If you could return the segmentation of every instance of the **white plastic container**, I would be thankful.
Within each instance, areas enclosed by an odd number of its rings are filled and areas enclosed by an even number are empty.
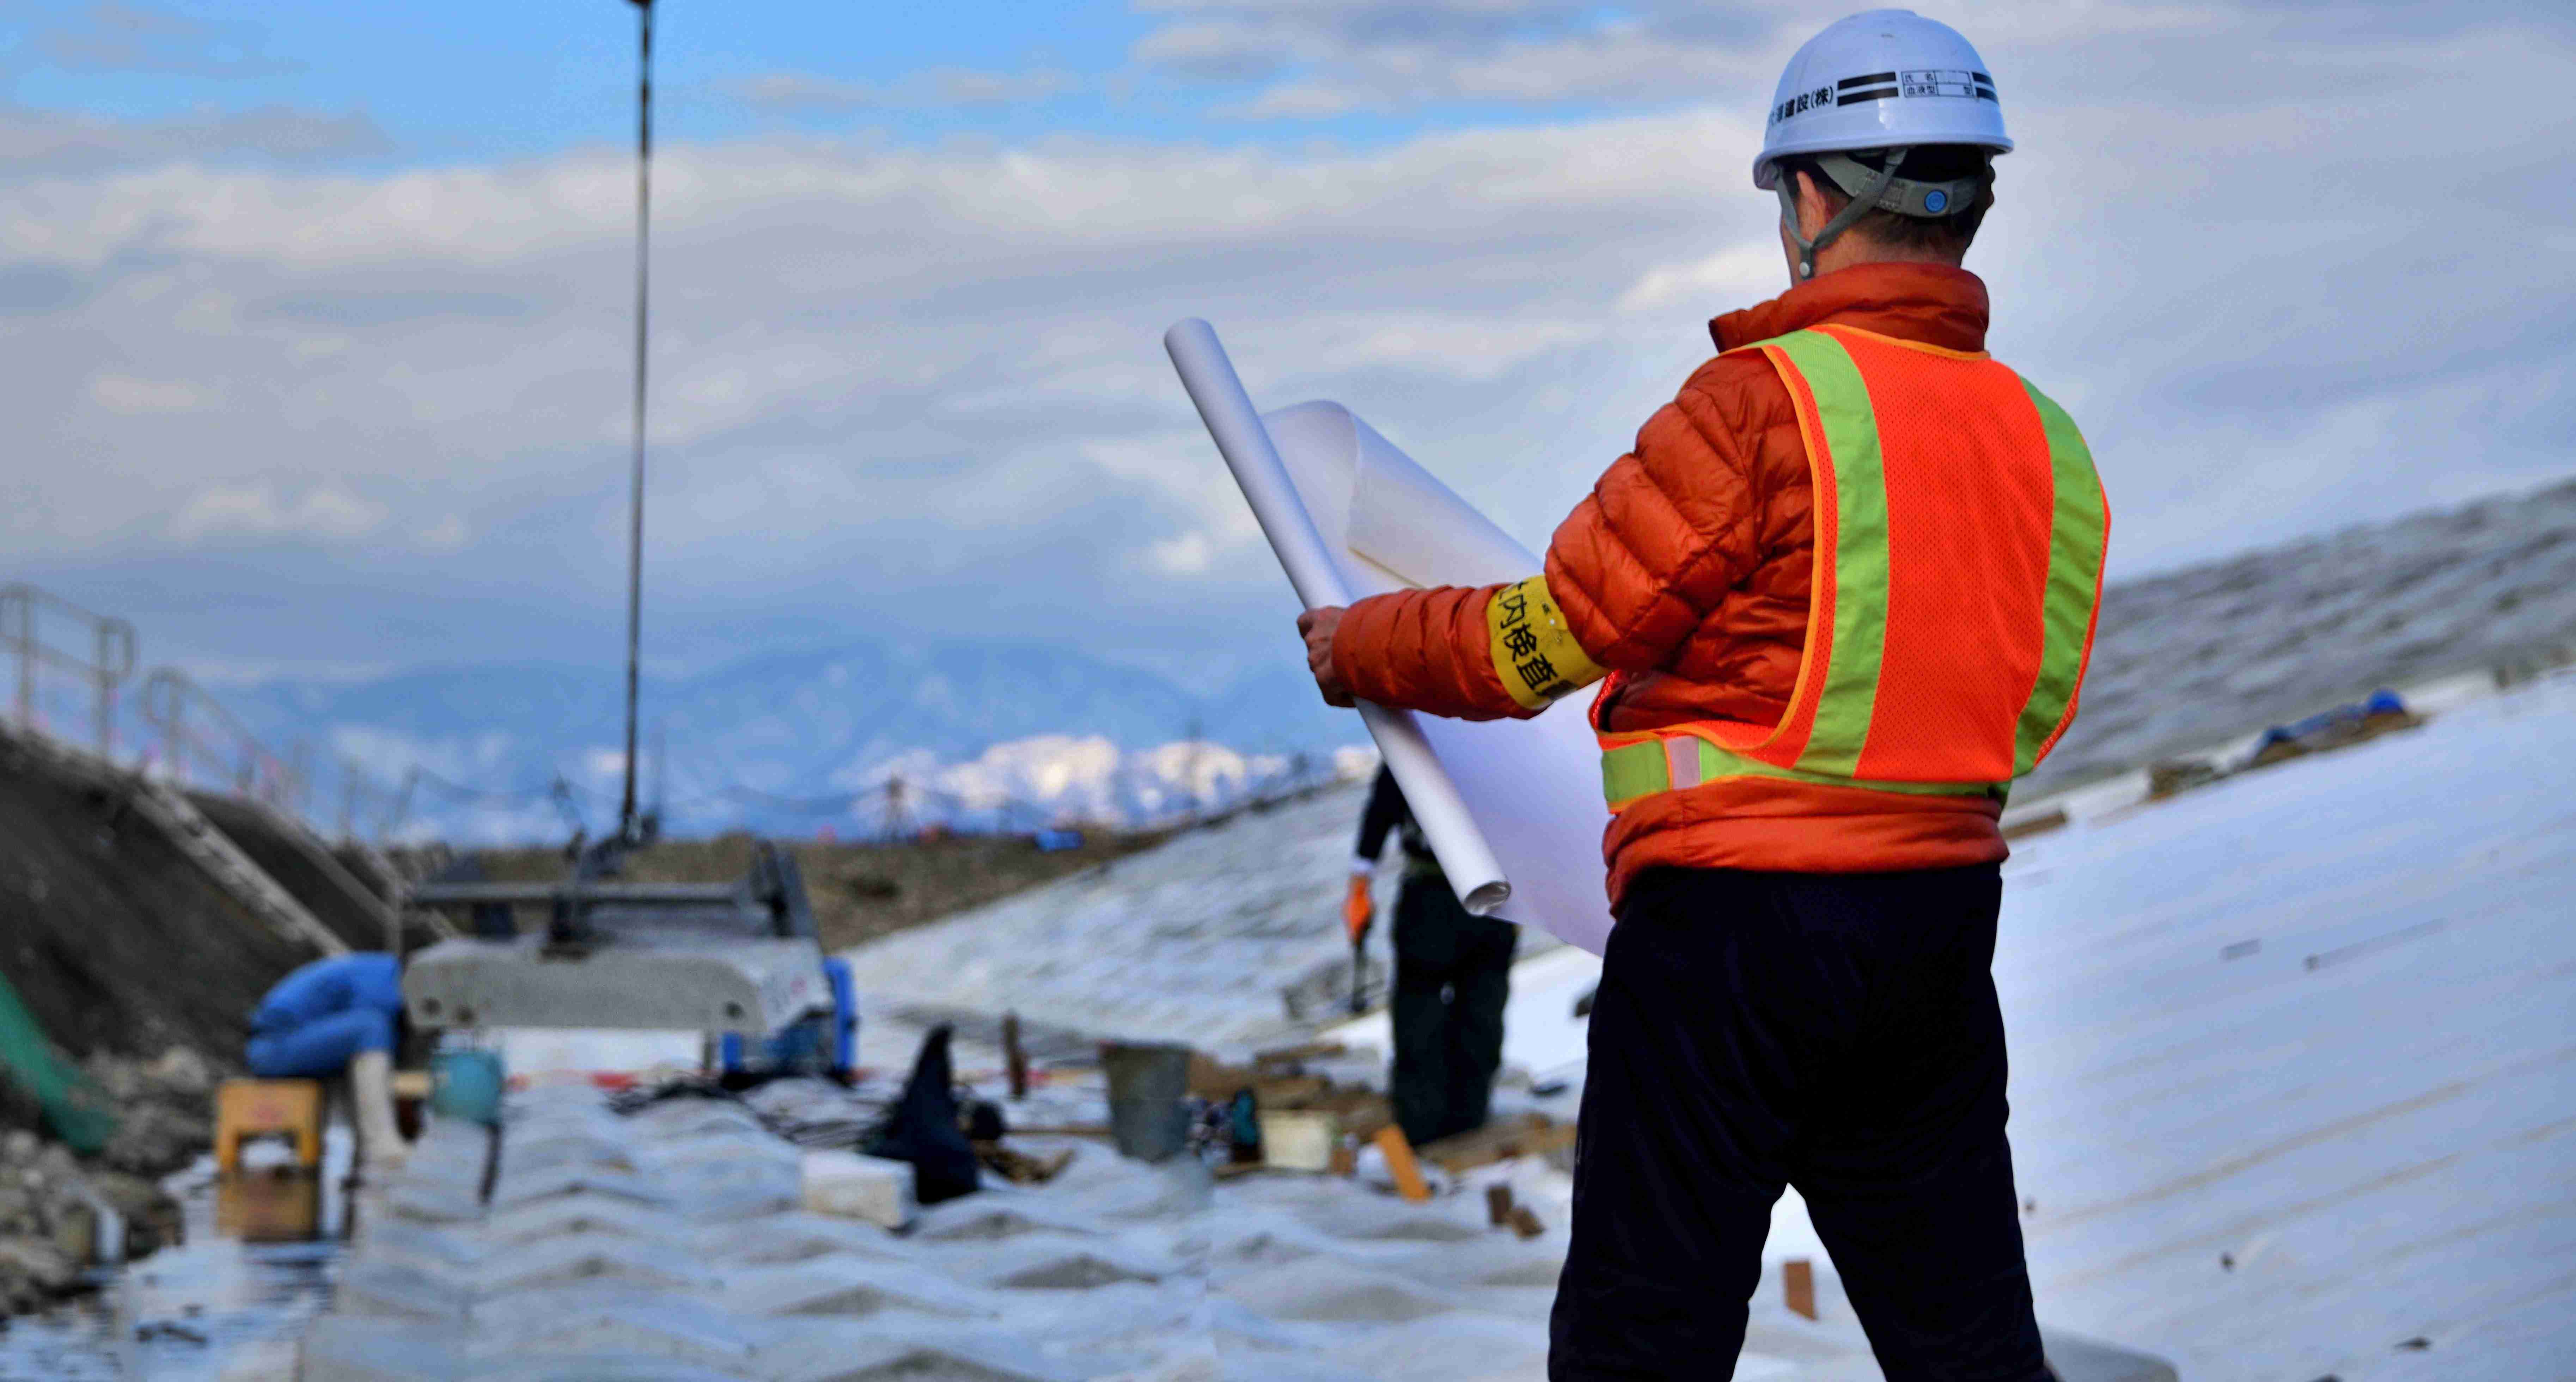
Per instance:
[[[802,1203],[807,1212],[868,1222],[894,1231],[909,1225],[915,1209],[911,1192],[912,1169],[907,1163],[863,1156],[845,1150],[829,1149],[804,1152],[801,1164]]]

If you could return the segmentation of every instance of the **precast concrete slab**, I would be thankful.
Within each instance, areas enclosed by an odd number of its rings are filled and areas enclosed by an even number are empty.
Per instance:
[[[709,1291],[721,1289],[722,1277],[698,1259],[672,1251],[663,1243],[620,1234],[582,1232],[513,1246],[509,1252],[494,1254],[477,1275],[476,1287],[483,1292],[514,1291],[604,1279],[652,1290]]]
[[[401,983],[411,1021],[423,1029],[451,1027],[588,1028],[760,1033],[780,1030],[810,1012],[828,1009],[830,999],[818,952],[812,941],[637,934],[621,936],[576,959],[549,954],[545,935],[533,934],[512,940],[457,939],[439,942],[410,958]]]
[[[472,1356],[451,1328],[395,1323],[355,1316],[330,1316],[317,1321],[304,1337],[297,1382],[745,1382],[743,1374],[718,1371],[644,1355],[570,1355],[540,1359],[495,1359]]]
[[[1003,1302],[961,1286],[918,1264],[863,1258],[843,1253],[808,1261],[779,1265],[734,1267],[725,1273],[719,1300],[735,1313],[757,1316],[795,1315],[857,1317],[895,1309],[956,1318],[991,1318],[1001,1314]]]
[[[880,1226],[850,1219],[792,1211],[741,1222],[690,1225],[688,1241],[696,1245],[696,1250],[739,1265],[756,1266],[798,1262],[829,1256],[852,1255],[874,1258],[901,1260],[911,1256],[906,1241],[893,1238]]]
[[[624,1197],[582,1192],[544,1199],[493,1212],[485,1223],[483,1239],[497,1248],[534,1243],[556,1236],[580,1233],[622,1235],[678,1251],[694,1239],[690,1229],[665,1210]]]
[[[455,1322],[464,1320],[475,1302],[471,1285],[448,1272],[405,1261],[390,1260],[370,1255],[357,1255],[344,1265],[337,1285],[335,1308],[343,1313]]]
[[[1108,1231],[1096,1222],[1029,1203],[992,1202],[988,1197],[969,1197],[924,1210],[913,1236],[935,1242],[996,1241],[1030,1235],[1054,1235],[1077,1238],[1102,1236]]]
[[[645,1206],[670,1207],[674,1198],[640,1174],[590,1165],[558,1165],[519,1172],[505,1155],[489,1201],[495,1209],[506,1209],[577,1194],[588,1194],[624,1199]]]

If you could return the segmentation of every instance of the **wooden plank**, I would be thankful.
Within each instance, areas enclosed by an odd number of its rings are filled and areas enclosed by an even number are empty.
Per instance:
[[[1812,1321],[1818,1318],[1812,1262],[1801,1257],[1783,1262],[1783,1275],[1785,1302],[1790,1311]]]
[[[1296,1066],[1306,1060],[1327,1058],[1346,1054],[1347,1048],[1342,1042],[1316,1041],[1256,1053],[1254,1057],[1255,1069],[1262,1070]]]
[[[1420,1156],[1453,1175],[1514,1157],[1540,1155],[1572,1144],[1575,1132],[1573,1125],[1556,1123],[1542,1114],[1532,1113],[1497,1121],[1479,1129],[1429,1143],[1420,1149]]]
[[[1383,1155],[1398,1192],[1407,1201],[1419,1203],[1430,1200],[1430,1190],[1422,1175],[1412,1147],[1399,1127],[1390,1124],[1378,1132],[1373,1140]]]

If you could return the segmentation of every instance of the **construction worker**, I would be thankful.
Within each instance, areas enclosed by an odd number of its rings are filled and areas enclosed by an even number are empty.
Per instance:
[[[1465,718],[1527,716],[1596,679],[1614,926],[1590,1023],[1570,1243],[1552,1318],[1552,1379],[1725,1378],[1738,1356],[1771,1209],[1785,1183],[1798,1186],[1887,1377],[2037,1382],[2048,1376],[2033,1315],[2006,1134],[2006,1056],[1991,968],[2005,848],[1997,823],[2008,782],[2040,761],[2074,714],[2098,600],[2108,509],[2087,448],[2065,412],[1985,353],[1988,293],[1960,264],[1993,200],[1991,158],[2012,148],[1988,68],[1958,32],[1902,10],[1837,21],[1796,52],[1774,98],[1752,180],[1778,197],[1790,290],[1710,324],[1717,348],[1555,533],[1541,574],[1513,585],[1396,592],[1299,620],[1323,695]]]
[[[1517,932],[1511,924],[1471,915],[1460,902],[1424,838],[1391,771],[1380,767],[1363,814],[1344,906],[1345,923],[1357,953],[1376,912],[1371,881],[1390,834],[1400,837],[1404,866],[1393,926],[1394,974],[1390,1002],[1393,1054],[1389,1096],[1398,1126],[1415,1146],[1485,1125],[1502,1050],[1504,1017]]]
[[[309,961],[274,984],[253,1013],[245,1060],[254,1074],[262,1078],[324,1078],[347,1073],[361,1161],[372,1170],[400,1166],[409,1149],[398,1129],[391,1086],[392,1059],[404,1025],[399,959],[387,953],[359,952]]]

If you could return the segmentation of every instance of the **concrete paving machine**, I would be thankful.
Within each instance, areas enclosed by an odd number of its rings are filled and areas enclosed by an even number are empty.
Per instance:
[[[632,846],[623,833],[578,850],[570,876],[557,882],[431,882],[415,886],[406,904],[460,916],[473,934],[435,943],[409,957],[402,984],[410,1022],[422,1029],[507,1027],[693,1031],[721,1036],[730,1065],[747,1049],[798,1066],[846,1070],[854,1055],[856,1012],[845,968],[824,958],[795,857],[772,842],[760,841],[747,874],[730,883],[628,882],[620,878]],[[543,927],[520,921],[542,915]]]

